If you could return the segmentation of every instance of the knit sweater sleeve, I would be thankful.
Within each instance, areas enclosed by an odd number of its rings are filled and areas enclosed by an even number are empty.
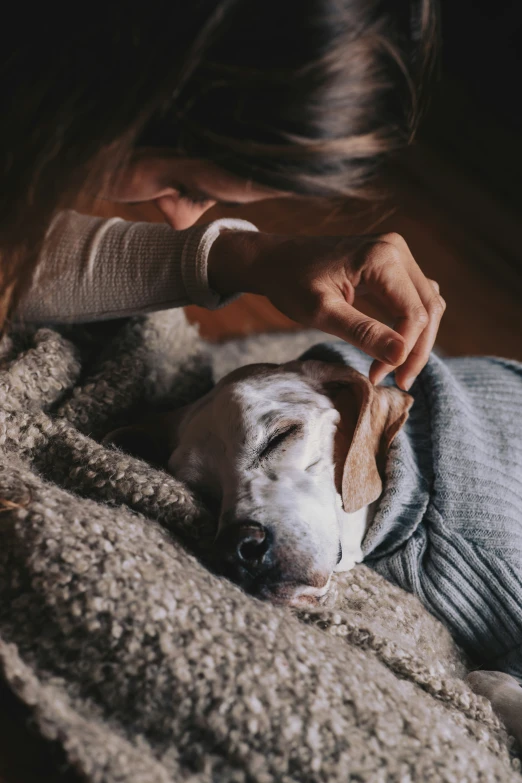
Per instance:
[[[247,221],[232,219],[223,219],[181,231],[174,231],[167,225],[125,221],[119,218],[105,219],[82,215],[71,210],[59,214],[51,225],[33,283],[18,307],[16,318],[28,322],[84,322],[108,319],[193,304],[213,309],[226,305],[231,299],[223,298],[209,287],[207,275],[207,259],[213,242],[223,230],[257,231],[256,227]]]

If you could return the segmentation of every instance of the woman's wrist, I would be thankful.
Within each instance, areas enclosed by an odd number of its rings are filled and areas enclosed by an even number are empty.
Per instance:
[[[262,274],[258,274],[261,250],[266,248],[271,243],[271,235],[251,231],[229,230],[224,230],[214,242],[209,253],[207,270],[209,286],[213,290],[223,296],[229,296],[236,293],[246,293],[263,294]]]

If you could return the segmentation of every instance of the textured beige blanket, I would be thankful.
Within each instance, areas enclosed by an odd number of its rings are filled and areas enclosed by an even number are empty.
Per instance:
[[[212,349],[208,352],[180,311],[173,311],[130,322],[58,332],[46,329],[5,340],[0,383],[0,672],[13,691],[31,708],[42,735],[60,740],[70,762],[90,782],[159,783],[163,781],[289,783],[351,781],[521,781],[517,759],[510,758],[506,736],[486,701],[472,694],[461,679],[466,665],[445,629],[413,599],[363,566],[338,579],[326,607],[300,615],[256,601],[231,584],[210,574],[179,541],[195,545],[210,525],[186,489],[173,478],[137,460],[99,445],[100,436],[147,406],[178,405],[206,391],[212,366],[216,376],[248,361],[290,359],[319,338],[313,334],[259,338]]]

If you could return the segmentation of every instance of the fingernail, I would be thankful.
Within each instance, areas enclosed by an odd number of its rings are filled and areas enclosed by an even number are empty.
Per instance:
[[[415,378],[410,377],[405,379],[401,385],[404,391],[409,391],[415,380]]]
[[[384,352],[384,357],[390,364],[395,365],[399,362],[401,358],[403,353],[404,347],[403,343],[396,340],[392,339],[385,345]]]

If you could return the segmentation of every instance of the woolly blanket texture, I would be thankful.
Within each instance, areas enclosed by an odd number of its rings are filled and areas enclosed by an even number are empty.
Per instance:
[[[99,443],[106,431],[131,421],[140,411],[181,405],[205,393],[215,379],[237,366],[254,361],[287,361],[325,337],[315,332],[255,338],[207,347],[179,310],[94,326],[20,332],[3,341],[0,379],[0,671],[9,688],[30,708],[41,735],[60,742],[73,769],[91,783],[161,783],[169,781],[238,783],[380,781],[520,781],[519,764],[505,732],[486,700],[472,693],[462,679],[468,664],[446,629],[413,597],[363,565],[337,578],[326,605],[298,612],[257,601],[224,579],[214,576],[192,553],[213,527],[196,501],[174,477]]]

